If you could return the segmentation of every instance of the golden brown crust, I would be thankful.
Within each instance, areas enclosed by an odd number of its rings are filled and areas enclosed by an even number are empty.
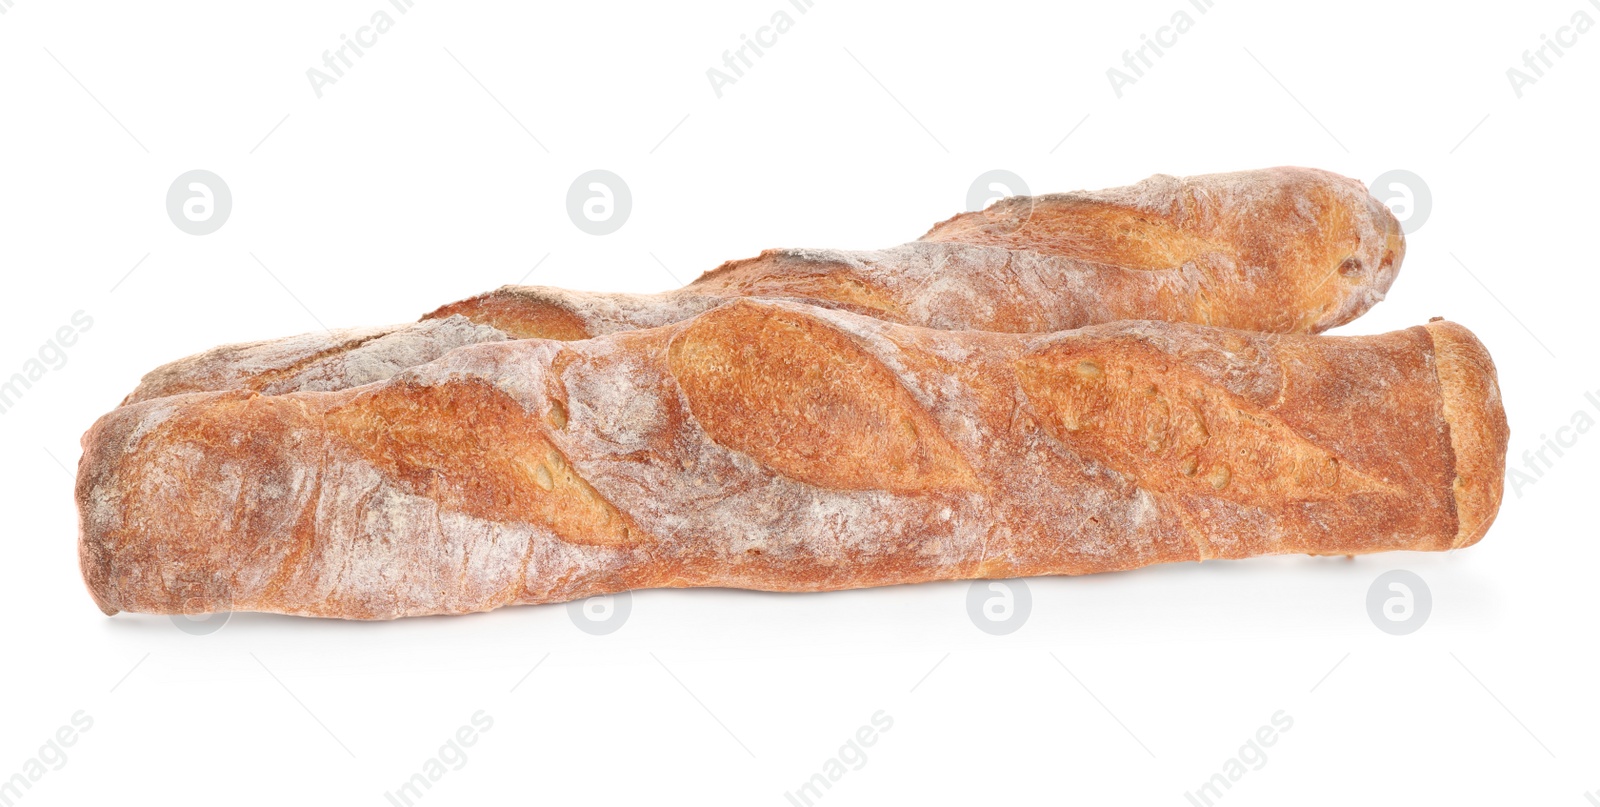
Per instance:
[[[617,509],[575,473],[565,455],[544,435],[552,425],[528,417],[516,401],[484,379],[466,378],[429,386],[385,385],[324,412],[321,419],[330,433],[355,449],[356,454],[406,491],[435,500],[441,508],[489,520],[505,519],[542,524],[570,543],[613,546],[637,544],[645,539]]]
[[[474,322],[496,328],[513,339],[540,338],[568,341],[588,338],[591,334],[581,317],[551,301],[542,299],[525,287],[507,287],[501,290],[445,305],[424,316],[422,320],[441,319],[456,316],[464,316]]]
[[[668,349],[669,367],[699,425],[713,441],[743,453],[791,479],[834,490],[882,490],[907,494],[931,488],[976,488],[974,472],[938,431],[938,426],[901,385],[897,377],[844,334],[803,313],[788,309],[733,304],[698,317],[674,337]],[[783,346],[776,352],[763,346]]]
[[[1453,459],[1454,478],[1452,482],[1459,528],[1450,548],[1469,546],[1482,538],[1496,517],[1502,496],[1509,429],[1502,406],[1494,365],[1484,345],[1462,325],[1437,319],[1424,326],[1432,337],[1437,375],[1445,418],[1449,425]]]
[[[398,326],[336,330],[274,340],[222,346],[157,368],[144,376],[136,390],[123,401],[124,405],[173,395],[233,389],[250,390],[272,395],[296,391],[344,389],[389,378],[402,370],[435,360],[458,346],[508,340],[504,331],[457,316]]]
[[[939,331],[791,303],[739,301],[678,324],[572,342],[529,340],[466,347],[387,382],[336,392],[191,394],[124,406],[105,416],[86,434],[78,486],[84,578],[101,609],[170,613],[236,609],[364,619],[474,611],[647,587],[713,586],[811,592],[944,579],[1095,573],[1177,561],[1295,552],[1329,554],[1448,549],[1477,538],[1497,504],[1505,425],[1487,355],[1463,328],[1442,323],[1366,338],[1267,335],[1181,324],[1127,321],[1045,336]]]
[[[398,328],[369,345],[349,335],[297,337],[291,351],[276,343],[236,346],[181,360],[152,372],[127,403],[188,391],[247,388],[274,394],[302,389],[338,389],[341,379],[368,384],[379,369],[416,366],[469,339],[543,338],[565,340],[670,325],[737,298],[784,299],[937,329],[1040,334],[1129,319],[1187,322],[1277,333],[1315,333],[1349,321],[1383,298],[1404,256],[1404,235],[1391,213],[1354,180],[1311,168],[1272,169],[1181,178],[1159,175],[1125,188],[1001,200],[980,212],[960,214],[936,226],[917,241],[877,252],[779,248],[721,265],[680,290],[646,295],[587,293],[513,285],[439,308],[415,325]]]
[[[922,240],[998,246],[1155,273],[1189,265],[1204,277],[1203,291],[1164,299],[1156,311],[1125,317],[1193,322],[1269,332],[1317,332],[1348,322],[1384,295],[1404,257],[1405,241],[1397,219],[1357,181],[1317,169],[1284,167],[1253,171],[1180,178],[1159,175],[1127,188],[1006,199],[978,212],[961,214],[934,227]]]
[[[687,288],[693,292],[731,298],[746,297],[779,298],[845,309],[896,322],[906,322],[905,307],[887,287],[858,271],[846,260],[836,260],[824,255],[816,256],[802,250],[767,250],[754,258],[726,262],[702,275]]]
[[[1338,456],[1302,436],[1270,412],[1217,385],[1147,345],[1085,345],[1067,342],[1050,351],[1032,354],[1018,364],[1019,377],[1031,403],[1041,413],[1045,430],[1065,445],[1093,453],[1122,474],[1148,490],[1206,493],[1244,504],[1271,506],[1287,501],[1324,501],[1362,494],[1397,493],[1395,487],[1345,465]]]
[[[1167,219],[1131,207],[1108,204],[1085,193],[1031,197],[1012,197],[998,202],[981,211],[959,214],[933,227],[921,240],[936,242],[955,242],[1029,250],[1051,255],[1145,271],[1165,270],[1199,260],[1208,253],[1234,253],[1233,244],[1214,242]]]

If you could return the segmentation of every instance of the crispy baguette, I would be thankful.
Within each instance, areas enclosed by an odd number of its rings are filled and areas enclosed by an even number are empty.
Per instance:
[[[1171,562],[1285,553],[1339,554],[1460,548],[1481,538],[1497,509],[1508,433],[1490,358],[1467,330],[1446,321],[1372,337],[1267,335],[1185,324],[1128,321],[1043,336],[940,331],[782,301],[743,300],[672,325],[572,342],[525,340],[468,346],[386,381],[346,390],[266,396],[247,390],[186,394],[120,407],[86,433],[78,481],[81,565],[90,592],[104,612],[192,613],[237,610],[362,619],[473,612],[640,588],[714,586],[779,591],[819,591],[933,580],[1097,573]]]
[[[163,366],[147,375],[125,404],[194,391],[250,389],[267,393],[344,389],[434,359],[464,343],[534,337],[567,340],[672,324],[739,297],[781,298],[867,314],[887,321],[944,329],[1025,333],[1052,332],[1130,318],[1186,322],[1269,332],[1312,333],[1345,323],[1382,299],[1404,259],[1404,237],[1393,215],[1357,181],[1311,168],[1276,168],[1187,178],[1158,175],[1132,186],[1102,191],[1011,198],[938,224],[918,241],[882,251],[768,250],[757,257],[725,263],[682,289],[655,295],[584,293],[544,287],[513,286],[442,307],[417,324],[304,335],[290,339],[226,346]]]

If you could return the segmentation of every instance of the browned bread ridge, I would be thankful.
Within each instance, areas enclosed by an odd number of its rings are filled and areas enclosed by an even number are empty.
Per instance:
[[[793,303],[742,300],[668,326],[569,342],[534,339],[467,346],[385,381],[345,390],[263,395],[248,389],[186,394],[119,407],[86,433],[78,480],[81,570],[101,609],[175,614],[234,610],[362,619],[471,612],[641,588],[712,586],[779,591],[818,591],[934,580],[1084,574],[1173,562],[1287,553],[1339,554],[1460,548],[1482,537],[1500,501],[1507,427],[1489,354],[1465,328],[1444,321],[1377,336],[1270,335],[1184,324],[1130,321],[1047,335],[941,331]]]
[[[1356,180],[1310,168],[1274,168],[1185,178],[1157,175],[1132,186],[1100,191],[1011,198],[942,222],[917,241],[880,251],[781,249],[721,265],[682,289],[658,294],[608,294],[514,285],[439,308],[417,324],[330,332],[219,348],[165,365],[147,375],[126,404],[186,392],[247,389],[273,394],[302,390],[336,390],[374,381],[436,358],[463,344],[525,338],[569,340],[671,324],[741,297],[779,298],[862,313],[887,321],[943,329],[1041,334],[1126,319],[1190,322],[1266,332],[1313,333],[1347,322],[1381,300],[1399,269],[1406,245],[1394,216]]]

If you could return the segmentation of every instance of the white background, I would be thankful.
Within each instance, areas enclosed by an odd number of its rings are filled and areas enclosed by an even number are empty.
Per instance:
[[[1473,328],[1495,355],[1512,429],[1512,464],[1573,417],[1600,382],[1594,359],[1595,106],[1600,30],[1586,32],[1518,99],[1505,73],[1581,9],[1600,20],[1589,0],[1538,0],[1495,12],[1374,2],[1308,5],[1220,0],[1203,15],[1186,1],[950,5],[819,1],[803,16],[782,0],[700,3],[415,5],[319,100],[305,73],[389,0],[269,3],[68,3],[12,0],[0,20],[0,253],[7,316],[0,323],[0,375],[15,372],[79,309],[94,326],[0,421],[5,519],[0,578],[0,777],[11,777],[80,709],[94,723],[19,803],[380,804],[481,709],[494,725],[420,802],[789,804],[785,799],[881,709],[894,723],[818,804],[1043,802],[1180,805],[1280,709],[1294,724],[1219,804],[1581,804],[1599,784],[1594,498],[1600,434],[1585,434],[1534,484],[1512,492],[1483,543],[1455,553],[1186,564],[1094,578],[1029,580],[1033,611],[1017,633],[991,637],[968,619],[965,582],[805,596],[708,591],[639,591],[620,631],[589,636],[560,605],[376,624],[240,615],[209,636],[181,632],[165,617],[99,614],[78,576],[72,484],[80,434],[156,365],[217,344],[335,327],[408,321],[444,303],[515,281],[639,292],[669,289],[722,261],[778,246],[891,247],[962,209],[970,182],[989,168],[1016,171],[1035,193],[1127,184],[1153,173],[1189,174],[1286,164],[1318,166],[1369,181],[1397,167],[1424,177],[1434,201],[1388,300],[1340,333],[1384,332],[1443,315]],[[164,212],[168,184],[195,167],[222,175],[235,197],[231,219],[209,237],[180,233]],[[635,199],[631,218],[611,236],[582,234],[565,213],[568,183],[593,167],[622,175]],[[1365,611],[1368,586],[1394,567],[1417,572],[1432,592],[1432,617],[1408,637],[1380,633]],[[783,7],[795,26],[718,99],[705,73]],[[1105,73],[1182,8],[1195,23],[1119,100]]]

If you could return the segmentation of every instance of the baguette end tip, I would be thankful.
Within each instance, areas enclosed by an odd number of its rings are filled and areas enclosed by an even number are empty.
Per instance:
[[[1476,544],[1487,532],[1496,517],[1502,499],[1509,432],[1494,364],[1485,346],[1465,327],[1438,317],[1423,326],[1433,341],[1435,368],[1439,382],[1443,411],[1454,456],[1455,477],[1450,483],[1456,506],[1458,529],[1448,549],[1457,549]]]

